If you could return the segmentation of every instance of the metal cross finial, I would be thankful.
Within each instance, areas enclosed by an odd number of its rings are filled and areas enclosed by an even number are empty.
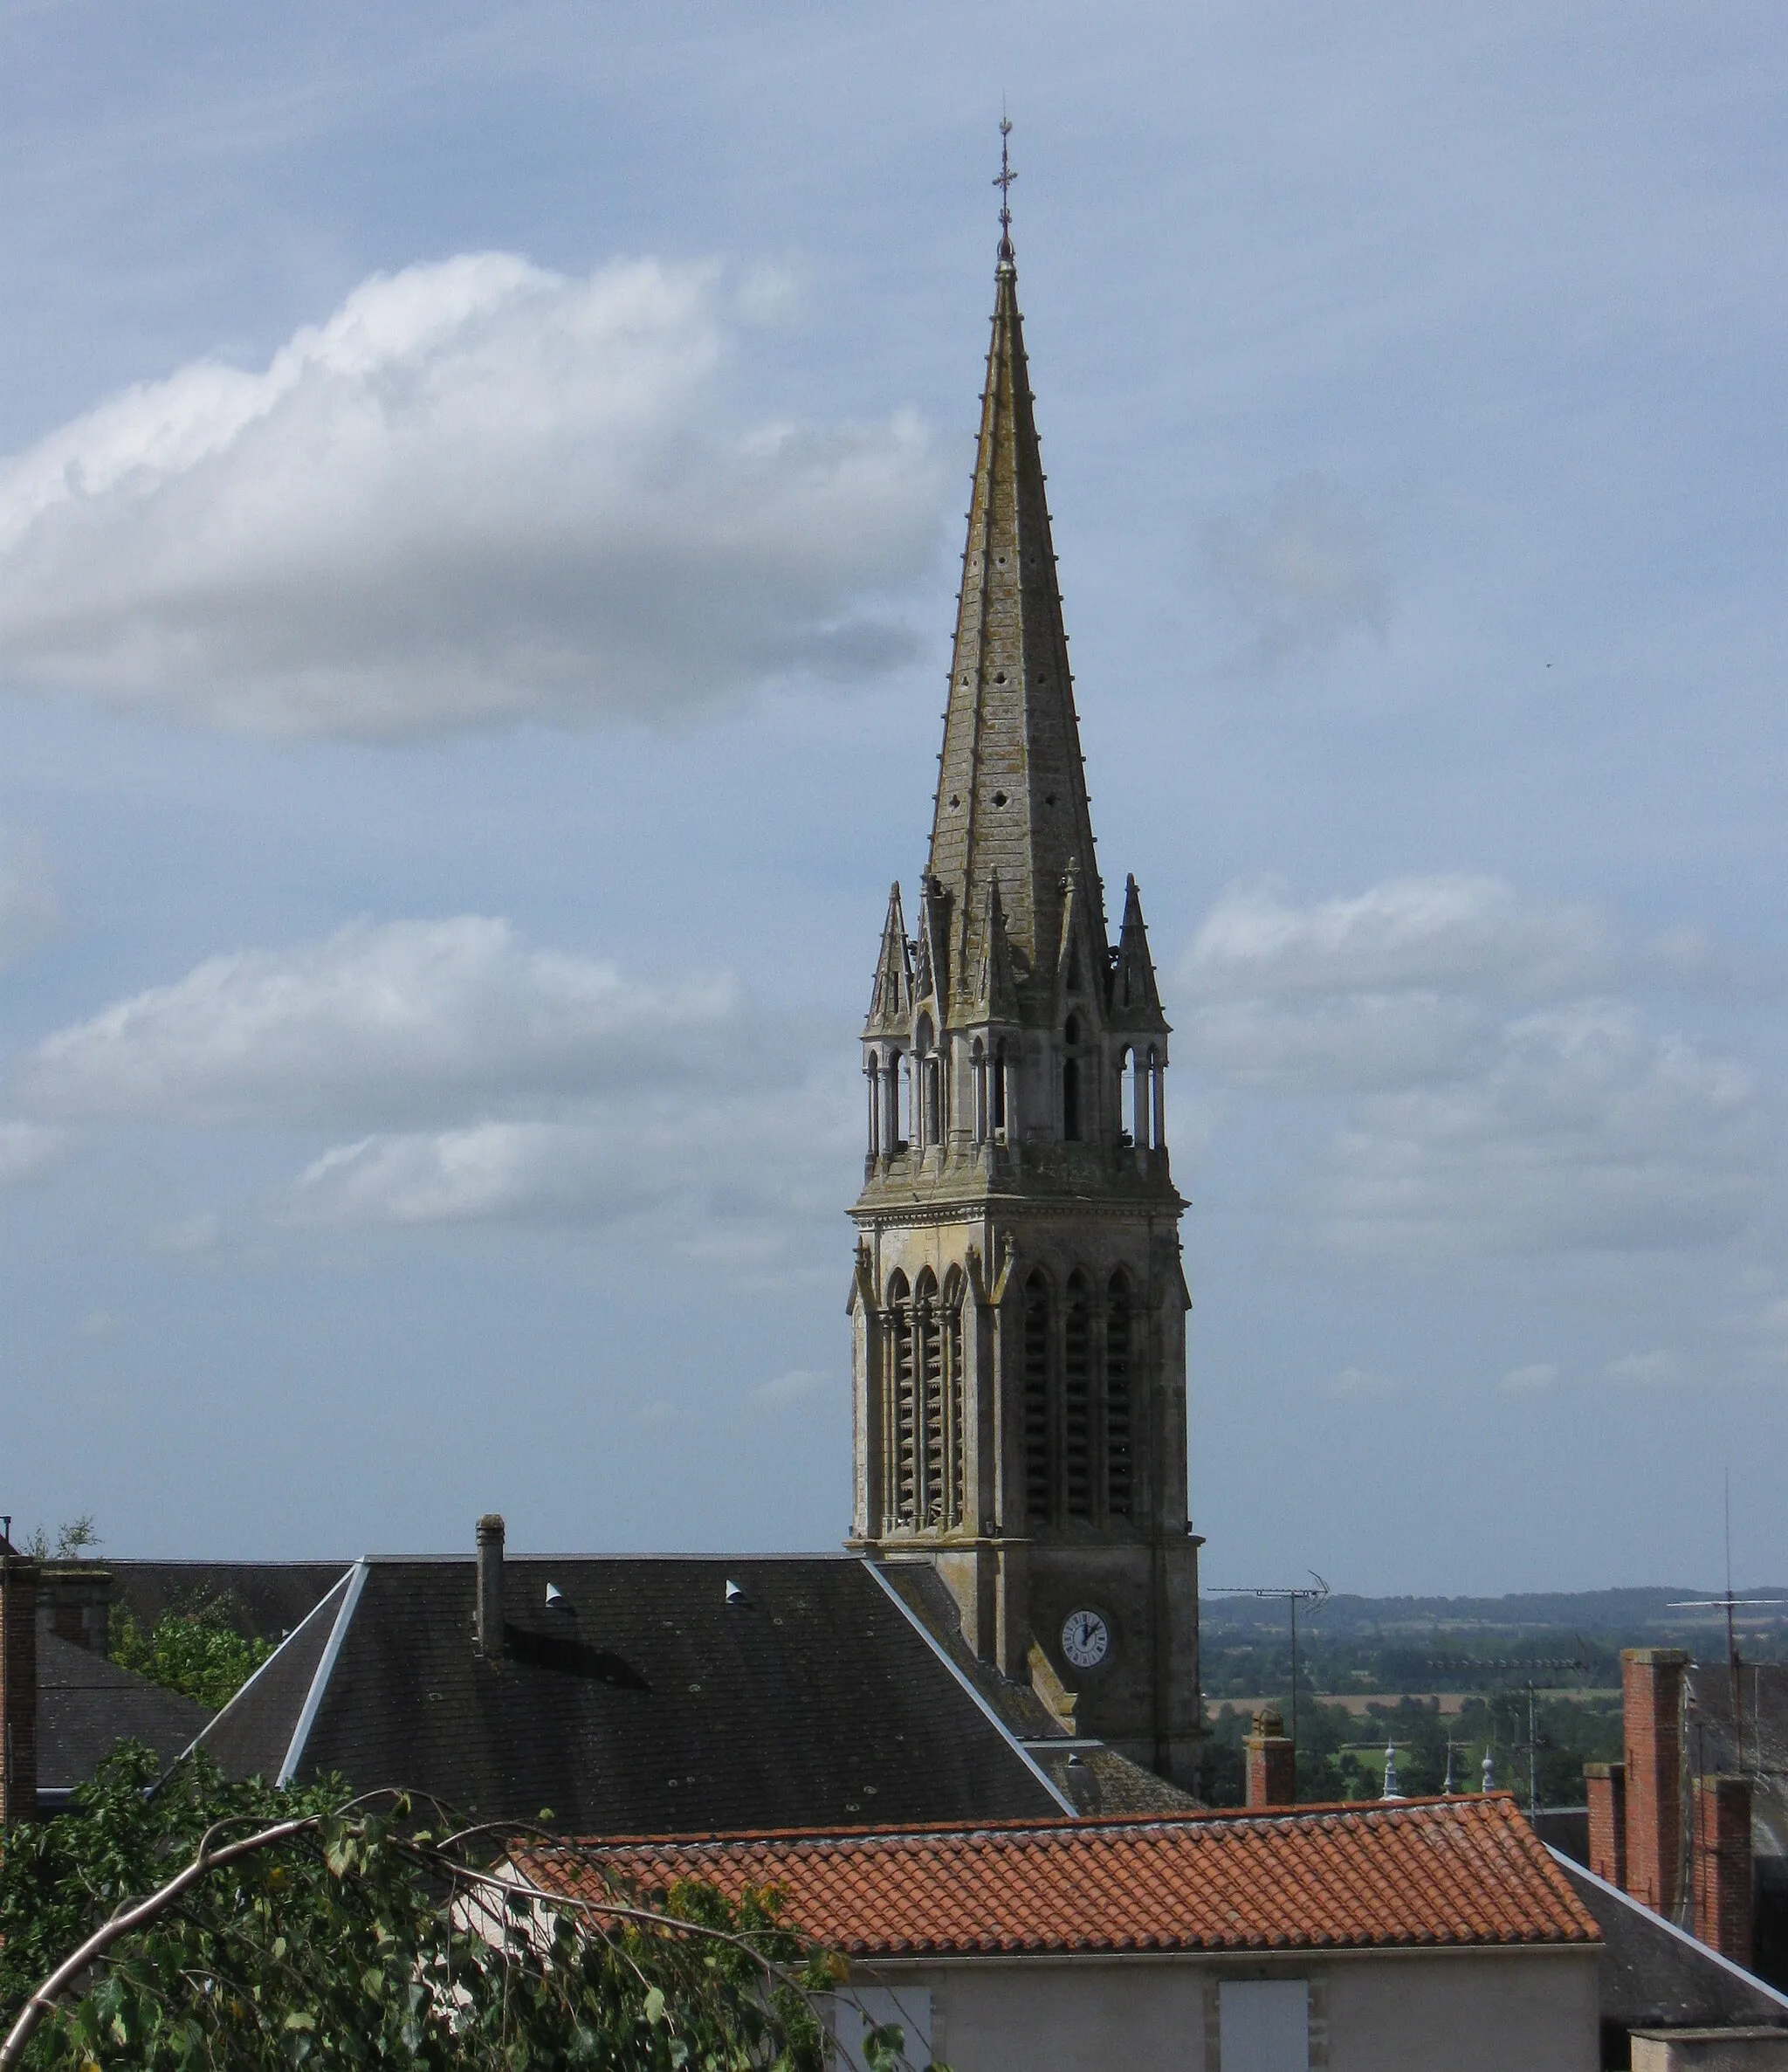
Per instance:
[[[1014,263],[1014,254],[1010,237],[1011,213],[1009,204],[1009,188],[1018,175],[1010,166],[1008,141],[1013,127],[1009,118],[1002,112],[1001,125],[1001,171],[992,182],[1001,189],[1001,206],[1000,213],[1001,233],[997,257],[1003,265]]]

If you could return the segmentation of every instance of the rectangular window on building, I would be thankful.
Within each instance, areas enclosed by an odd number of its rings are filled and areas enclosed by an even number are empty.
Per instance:
[[[913,2072],[923,2072],[932,2062],[932,2009],[931,1990],[919,1986],[879,1987],[863,1986],[843,1990],[831,1999],[830,2027],[836,2043],[838,2072],[870,2072],[863,2041],[869,2031],[891,2025],[901,2028],[904,2039],[903,2062]]]
[[[1223,1982],[1219,1988],[1220,2055],[1222,2072],[1309,2072],[1308,1981],[1297,1980]]]

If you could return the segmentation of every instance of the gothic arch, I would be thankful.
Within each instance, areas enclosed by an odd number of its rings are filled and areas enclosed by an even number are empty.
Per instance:
[[[1051,1415],[1054,1304],[1049,1279],[1040,1267],[1028,1276],[1022,1291],[1021,1355],[1022,1380],[1026,1508],[1031,1523],[1044,1525],[1052,1519],[1053,1439]]]
[[[1062,1350],[1062,1512],[1069,1518],[1090,1518],[1093,1514],[1095,1432],[1094,1426],[1095,1387],[1092,1283],[1084,1270],[1076,1267],[1067,1281],[1063,1309]]]
[[[905,1277],[897,1269],[889,1280],[887,1290],[889,1356],[887,1381],[891,1411],[890,1510],[895,1525],[910,1527],[918,1522],[917,1501],[920,1463],[918,1394],[916,1379],[913,1309]]]
[[[946,1393],[946,1524],[959,1525],[967,1514],[964,1439],[964,1391],[963,1330],[966,1284],[960,1270],[952,1265],[946,1274],[942,1296]]]
[[[1137,1325],[1136,1306],[1129,1277],[1120,1266],[1111,1277],[1106,1293],[1104,1428],[1105,1504],[1109,1518],[1128,1519],[1134,1517],[1136,1477],[1135,1440]]]

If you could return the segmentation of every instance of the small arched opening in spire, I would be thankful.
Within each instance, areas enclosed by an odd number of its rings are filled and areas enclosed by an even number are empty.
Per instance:
[[[1082,1034],[1080,1017],[1070,1013],[1064,1027],[1064,1042],[1066,1049],[1062,1071],[1062,1136],[1065,1142],[1078,1142],[1082,1135],[1081,1064],[1078,1053]]]
[[[1124,1146],[1131,1146],[1135,1141],[1133,1129],[1125,1126],[1125,1116],[1134,1117],[1135,1109],[1135,1052],[1133,1045],[1124,1044],[1119,1048],[1115,1067],[1118,1129],[1118,1142]]]
[[[995,1044],[991,1064],[990,1105],[992,1130],[996,1138],[1003,1140],[1008,1130],[1008,1061],[1006,1043],[1002,1040]]]
[[[970,1049],[971,1104],[972,1141],[977,1146],[985,1144],[988,1132],[988,1105],[987,1058],[982,1039],[978,1036],[973,1039]]]
[[[928,1150],[942,1141],[942,1117],[941,1060],[935,1047],[936,1038],[930,1015],[921,1015],[918,1027],[915,1050],[918,1112],[915,1118],[914,1135],[920,1151]]]

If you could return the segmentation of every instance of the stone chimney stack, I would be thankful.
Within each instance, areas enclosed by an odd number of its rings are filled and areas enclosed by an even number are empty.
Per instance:
[[[1244,1739],[1246,1763],[1246,1805],[1249,1809],[1293,1806],[1296,1802],[1296,1744],[1285,1734],[1283,1717],[1276,1707],[1266,1707],[1254,1714],[1252,1732]]]
[[[477,1635],[479,1649],[488,1659],[500,1659],[504,1652],[504,1574],[505,1521],[501,1514],[486,1514],[478,1519],[477,1528]]]
[[[1751,1816],[1752,1788],[1750,1779],[1740,1776],[1719,1775],[1698,1779],[1694,1800],[1693,1931],[1698,1938],[1733,1962],[1750,1969],[1753,1961]]]
[[[1621,1651],[1626,1815],[1626,1889],[1632,1896],[1668,1918],[1675,1919],[1683,1898],[1683,1710],[1688,1655],[1673,1649],[1631,1649]]]
[[[37,1564],[17,1554],[7,1539],[0,1537],[0,1824],[34,1820],[37,1815],[38,1730],[37,1657]]]
[[[1585,1765],[1585,1793],[1587,1804],[1589,1868],[1593,1874],[1624,1891],[1627,1883],[1626,1769],[1624,1763]]]
[[[108,1652],[112,1574],[100,1564],[78,1561],[39,1566],[38,1583],[38,1629],[103,1656]]]

